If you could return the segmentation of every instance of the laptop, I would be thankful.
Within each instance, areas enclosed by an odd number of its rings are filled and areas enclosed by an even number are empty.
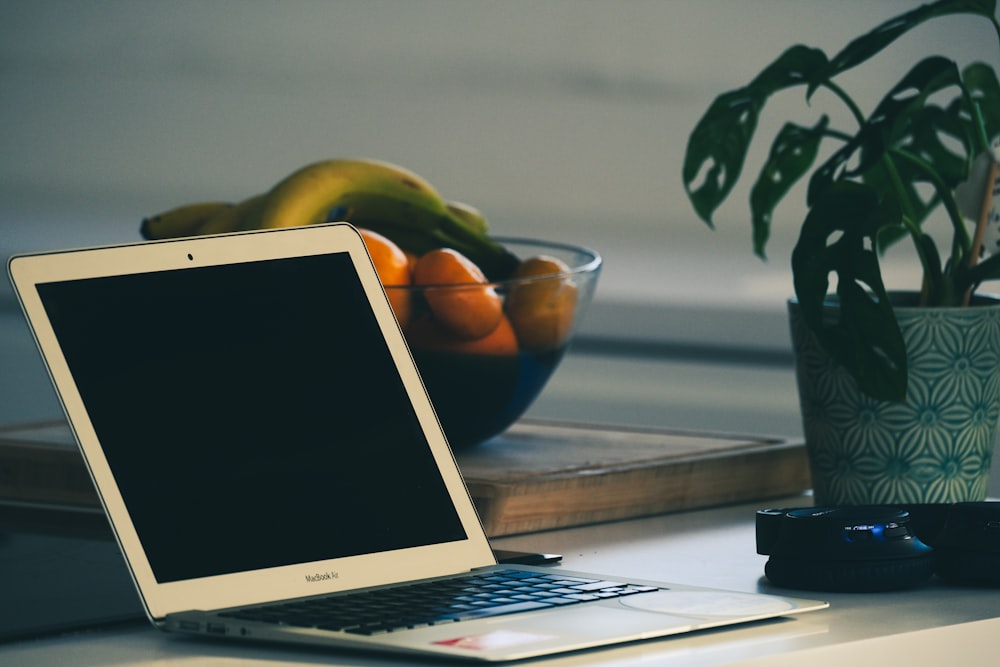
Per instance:
[[[608,577],[550,567],[499,565],[359,233],[346,223],[290,228],[14,256],[7,263],[10,276],[151,623],[161,630],[239,639],[301,643],[492,661],[512,660],[693,631],[824,608],[826,602]],[[393,608],[386,621],[371,608]],[[431,602],[437,594],[451,596],[446,603]]]

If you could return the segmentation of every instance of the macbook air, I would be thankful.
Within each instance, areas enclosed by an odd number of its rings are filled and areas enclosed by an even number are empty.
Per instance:
[[[494,661],[511,660],[675,634],[824,608],[825,602],[594,575],[556,568],[498,565],[401,332],[356,228],[334,224],[23,255],[11,258],[7,269],[151,622],[161,630],[246,640],[280,641]]]

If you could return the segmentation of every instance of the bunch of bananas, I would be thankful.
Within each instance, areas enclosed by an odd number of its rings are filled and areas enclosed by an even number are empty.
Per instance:
[[[253,196],[241,202],[202,202],[183,205],[143,219],[140,230],[143,237],[150,240],[296,226],[335,221],[345,221],[383,234],[405,250],[420,255],[437,248],[447,247],[457,250],[476,263],[492,281],[508,277],[520,263],[515,256],[488,236],[486,220],[479,211],[468,205],[443,199],[430,183],[403,167],[380,161],[365,159],[333,159],[310,164],[290,174],[265,193]]]

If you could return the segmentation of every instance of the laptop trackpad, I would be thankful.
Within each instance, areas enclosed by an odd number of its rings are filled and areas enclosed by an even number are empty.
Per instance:
[[[794,604],[780,599],[757,594],[719,591],[666,590],[611,600],[602,603],[559,608],[553,611],[485,619],[461,639],[447,640],[441,643],[462,641],[465,648],[470,641],[477,648],[484,648],[483,642],[500,638],[521,643],[554,641],[560,637],[591,644],[600,643],[608,639],[637,639],[683,633],[729,621],[746,620],[777,615],[795,609]],[[480,633],[480,628],[491,628],[486,633]]]
[[[562,607],[550,612],[537,613],[518,617],[499,617],[491,620],[493,624],[499,623],[506,625],[510,623],[528,628],[533,632],[557,634],[561,636],[594,639],[614,637],[640,638],[649,634],[658,634],[689,631],[695,627],[691,619],[663,613],[651,613],[647,610],[630,609],[613,603],[583,605],[575,607]]]
[[[666,590],[624,598],[619,601],[625,606],[642,610],[689,617],[748,617],[769,616],[795,610],[795,605],[787,600],[758,594],[722,591],[678,590]]]

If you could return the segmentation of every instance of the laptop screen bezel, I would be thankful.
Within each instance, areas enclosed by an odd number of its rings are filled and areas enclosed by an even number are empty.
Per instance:
[[[8,263],[8,272],[57,393],[150,618],[155,622],[171,613],[194,609],[217,609],[452,574],[495,562],[486,536],[408,348],[358,231],[346,223],[320,225],[13,256]],[[347,252],[351,258],[464,529],[467,539],[439,544],[165,583],[157,581],[82,399],[35,287],[43,283],[324,254],[332,252]]]

